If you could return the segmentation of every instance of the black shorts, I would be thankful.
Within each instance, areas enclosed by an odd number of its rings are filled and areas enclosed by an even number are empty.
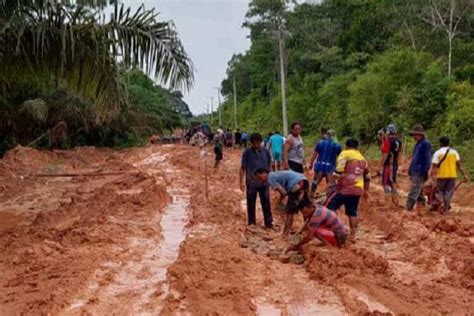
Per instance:
[[[336,211],[344,204],[345,210],[345,214],[350,217],[357,217],[359,201],[360,201],[360,195],[346,195],[339,193],[333,193],[328,199],[324,205],[331,210]]]
[[[288,161],[289,169],[291,169],[293,171],[300,173],[304,173],[304,166],[301,164],[290,160]]]

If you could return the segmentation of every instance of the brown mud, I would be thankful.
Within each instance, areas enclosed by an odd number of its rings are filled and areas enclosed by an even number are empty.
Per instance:
[[[411,215],[387,202],[375,178],[369,200],[362,203],[360,229],[356,243],[341,249],[327,249],[314,241],[287,259],[280,252],[287,244],[277,231],[266,231],[259,227],[246,229],[245,196],[238,188],[239,150],[225,150],[223,164],[215,171],[212,155],[202,158],[197,148],[177,145],[167,145],[116,151],[92,148],[81,148],[69,151],[42,152],[22,147],[10,151],[0,163],[0,315],[59,315],[298,315],[380,315],[384,314],[433,315],[449,314],[469,315],[474,309],[474,213],[472,202],[474,187],[464,184],[457,193],[453,213],[444,216],[421,208]],[[36,177],[35,174],[67,174],[108,174],[109,175],[62,177]],[[207,200],[204,176],[206,161],[209,178],[209,192]],[[408,191],[408,179],[401,178],[401,193]],[[274,210],[275,223],[282,225],[282,214]],[[258,224],[262,224],[261,211],[257,210]]]

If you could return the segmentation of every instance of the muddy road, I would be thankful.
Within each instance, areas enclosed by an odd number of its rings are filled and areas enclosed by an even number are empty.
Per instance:
[[[323,248],[315,242],[307,244],[296,261],[284,264],[276,251],[286,245],[277,231],[266,231],[260,228],[246,230],[245,196],[238,188],[239,150],[225,151],[223,164],[218,171],[211,168],[213,156],[201,157],[198,149],[178,144],[116,151],[104,149],[84,148],[68,151],[42,152],[26,148],[13,149],[0,162],[0,315],[326,315],[387,314],[436,315],[446,314],[469,315],[474,309],[474,231],[473,188],[465,186],[455,199],[456,204],[451,215],[430,214],[424,209],[411,215],[386,204],[380,189],[374,186],[369,200],[361,206],[361,227],[357,243],[340,250]],[[209,192],[206,198],[205,161],[207,162]],[[274,211],[276,223],[282,223],[282,214]],[[261,212],[257,209],[257,222],[262,223]]]

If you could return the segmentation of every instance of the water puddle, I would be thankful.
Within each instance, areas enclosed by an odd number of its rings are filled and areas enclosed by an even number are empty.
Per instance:
[[[280,309],[279,309],[275,306],[265,302],[261,300],[257,300],[253,302],[255,304],[257,308],[256,313],[257,316],[281,316],[282,314]]]
[[[139,188],[137,189],[120,190],[117,191],[117,194],[122,195],[137,195],[142,193],[143,191],[143,189]]]
[[[376,312],[385,313],[393,313],[391,310],[381,303],[372,299],[368,295],[363,292],[351,288],[349,291],[350,295],[355,297],[366,305],[370,313]]]
[[[129,259],[125,262],[105,262],[95,274],[95,281],[91,283],[83,296],[75,300],[67,309],[66,314],[78,312],[91,300],[96,302],[92,307],[92,314],[114,314],[118,311],[122,314],[156,315],[160,313],[164,301],[170,292],[167,277],[168,267],[177,259],[181,242],[186,238],[187,232],[185,228],[189,220],[188,213],[188,206],[190,202],[190,196],[188,191],[184,189],[171,189],[167,191],[172,196],[172,201],[161,214],[159,213],[147,223],[161,226],[162,241],[155,237],[147,238],[128,238]],[[159,162],[164,162],[165,156],[156,152],[138,164],[141,165],[149,165]],[[166,173],[174,168],[166,162],[164,167]],[[140,194],[134,190],[127,190],[123,194]],[[107,275],[112,274],[112,279]]]

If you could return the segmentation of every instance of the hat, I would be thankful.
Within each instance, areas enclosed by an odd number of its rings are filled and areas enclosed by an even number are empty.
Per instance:
[[[389,124],[386,129],[387,133],[391,134],[395,134],[397,131],[397,129],[395,125],[393,124]]]
[[[418,124],[419,125],[415,125],[411,131],[409,131],[409,135],[411,136],[419,134],[417,135],[425,135],[425,132],[423,126]]]

